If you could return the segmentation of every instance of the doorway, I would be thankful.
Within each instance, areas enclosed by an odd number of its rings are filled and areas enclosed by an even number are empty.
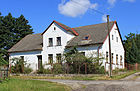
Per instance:
[[[38,56],[38,69],[41,69],[42,65],[42,55],[38,55],[37,58]]]

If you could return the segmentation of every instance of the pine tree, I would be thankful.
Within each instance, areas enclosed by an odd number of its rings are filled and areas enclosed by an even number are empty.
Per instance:
[[[9,49],[20,40],[24,37],[29,34],[30,34],[34,33],[32,32],[32,28],[28,23],[28,19],[27,21],[23,15],[21,15],[21,16],[17,18],[13,17],[11,13],[10,13],[6,16],[1,16],[1,13],[0,16],[0,54],[4,54],[4,57],[5,55],[8,60],[8,55],[7,50]]]
[[[138,55],[138,48],[137,47],[134,39],[132,39],[132,46],[129,53],[131,53],[129,55],[131,63],[138,63],[139,62],[138,57],[139,53]]]
[[[140,63],[140,45],[139,47],[140,43],[140,34],[137,34],[132,33],[128,34],[126,37],[125,35],[126,39],[127,40],[124,40],[125,53],[126,53],[125,58],[126,60],[125,59],[126,63],[130,63],[132,63],[130,64],[139,63]]]

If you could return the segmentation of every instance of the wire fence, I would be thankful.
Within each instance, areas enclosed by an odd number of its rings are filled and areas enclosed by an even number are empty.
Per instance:
[[[8,66],[0,66],[0,80],[3,80],[9,77],[9,71]]]

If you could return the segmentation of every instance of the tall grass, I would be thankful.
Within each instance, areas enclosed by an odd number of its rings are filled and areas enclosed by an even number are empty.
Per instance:
[[[71,89],[67,87],[67,86],[56,83],[49,82],[45,81],[29,80],[25,79],[27,80],[23,79],[15,79],[13,78],[9,80],[4,82],[0,83],[0,91],[68,91]]]

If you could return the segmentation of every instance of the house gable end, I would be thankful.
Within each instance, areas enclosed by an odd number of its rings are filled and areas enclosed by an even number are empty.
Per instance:
[[[42,34],[43,35],[49,28],[53,23],[55,23],[65,30],[69,32],[74,35],[78,36],[79,35],[74,29],[67,26],[54,20],[47,28]]]

